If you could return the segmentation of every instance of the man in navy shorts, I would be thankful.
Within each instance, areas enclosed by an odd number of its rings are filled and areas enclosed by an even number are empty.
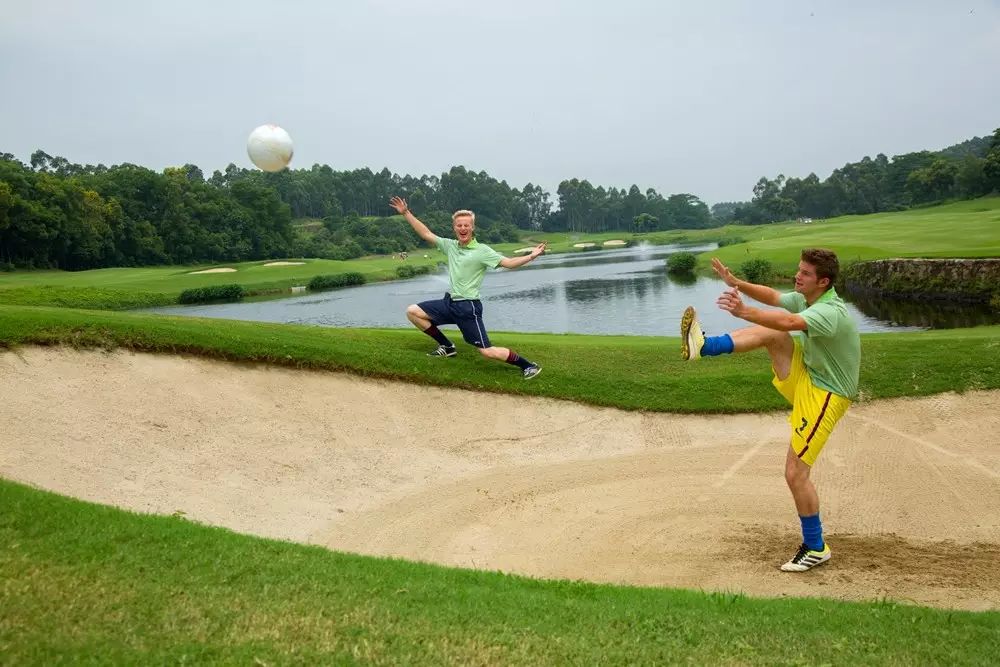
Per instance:
[[[425,301],[407,307],[407,318],[418,328],[436,341],[439,345],[429,356],[452,357],[458,354],[454,345],[438,328],[442,324],[457,324],[465,341],[478,348],[483,357],[505,361],[520,368],[525,379],[531,379],[541,371],[541,367],[520,356],[510,349],[491,345],[482,317],[483,309],[480,299],[480,288],[487,269],[501,267],[511,269],[521,267],[545,252],[545,243],[538,244],[527,256],[508,258],[474,239],[475,214],[468,210],[458,210],[452,215],[455,239],[440,238],[411,213],[405,200],[395,196],[390,202],[391,206],[404,217],[418,235],[427,242],[433,244],[446,255],[451,288],[443,299]]]

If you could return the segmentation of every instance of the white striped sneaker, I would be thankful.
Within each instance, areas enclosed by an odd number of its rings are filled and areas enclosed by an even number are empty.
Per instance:
[[[451,346],[439,345],[436,349],[431,352],[427,354],[427,356],[438,357],[451,357],[456,356],[457,352],[455,347]]]
[[[821,551],[811,550],[803,543],[793,558],[787,562],[780,566],[780,570],[788,572],[803,572],[808,570],[829,560],[832,554],[829,546],[825,544]]]

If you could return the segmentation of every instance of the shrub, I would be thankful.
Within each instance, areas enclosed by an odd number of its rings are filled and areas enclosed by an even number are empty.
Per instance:
[[[696,257],[693,253],[687,252],[680,252],[670,255],[666,260],[668,272],[676,274],[692,274],[696,264]]]
[[[427,265],[403,265],[396,268],[397,277],[402,278],[408,278],[431,273],[434,267]]]
[[[768,260],[761,258],[755,258],[743,263],[740,267],[740,271],[748,282],[759,284],[765,284],[770,281],[774,273],[772,265]]]
[[[242,299],[246,293],[242,285],[236,284],[230,284],[228,285],[218,285],[184,290],[178,298],[178,302],[182,304],[187,304],[213,302],[219,301],[226,302],[238,301]]]
[[[747,242],[745,238],[737,236],[732,236],[719,239],[718,243],[719,247],[724,247],[729,245],[733,245],[742,244]]]
[[[348,273],[325,275],[319,275],[312,278],[308,284],[308,290],[313,291],[332,289],[354,285],[360,285],[365,283],[365,279],[363,274],[356,272],[348,272]]]

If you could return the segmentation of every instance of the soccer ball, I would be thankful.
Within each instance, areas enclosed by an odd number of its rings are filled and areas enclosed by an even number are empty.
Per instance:
[[[258,127],[252,131],[248,139],[247,146],[248,155],[253,163],[263,171],[272,172],[280,171],[286,167],[292,158],[293,154],[293,146],[291,138],[285,130],[273,124],[266,124]]]

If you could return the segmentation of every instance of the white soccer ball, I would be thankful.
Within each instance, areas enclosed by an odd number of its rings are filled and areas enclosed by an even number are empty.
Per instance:
[[[248,154],[252,162],[263,171],[276,172],[286,168],[293,155],[293,145],[292,140],[288,133],[280,127],[272,124],[266,124],[258,127],[253,130],[248,138],[247,147]]]

